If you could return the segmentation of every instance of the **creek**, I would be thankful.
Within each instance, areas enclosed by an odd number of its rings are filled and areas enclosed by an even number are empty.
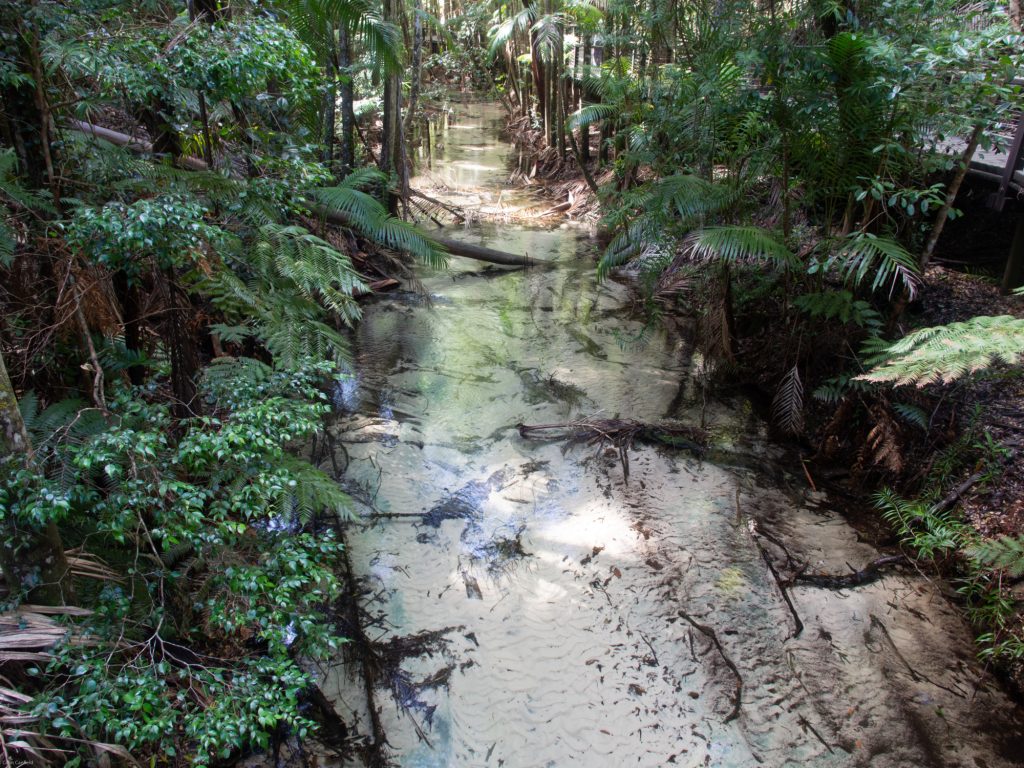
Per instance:
[[[374,740],[369,688],[388,758],[398,766],[996,766],[1019,765],[1022,747],[1015,707],[977,663],[970,633],[937,583],[908,568],[856,589],[832,590],[797,583],[788,590],[802,633],[775,576],[793,573],[786,555],[816,571],[842,573],[878,558],[823,494],[810,489],[803,474],[789,474],[754,410],[744,400],[716,398],[703,387],[703,360],[683,326],[648,328],[628,280],[596,282],[594,258],[598,246],[585,231],[565,224],[535,229],[500,216],[538,203],[525,191],[505,188],[512,147],[500,138],[505,116],[499,104],[466,102],[439,136],[432,164],[412,185],[489,216],[446,234],[543,261],[531,269],[505,270],[453,258],[447,271],[416,270],[416,286],[370,300],[354,339],[354,373],[334,392],[338,414],[329,430],[340,446],[333,458],[363,520],[346,526],[348,557],[359,588],[365,632],[376,648],[371,686],[354,649],[324,673],[320,687],[356,739]],[[713,450],[705,457],[638,445],[631,450],[628,482],[616,452],[521,438],[516,425],[564,422],[591,415],[706,425]]]

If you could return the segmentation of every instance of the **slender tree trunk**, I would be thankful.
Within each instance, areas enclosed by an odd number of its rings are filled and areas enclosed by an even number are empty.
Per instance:
[[[142,352],[140,306],[137,287],[130,283],[126,274],[123,270],[119,270],[113,274],[113,285],[115,294],[121,309],[123,323],[125,347],[128,351],[138,353]],[[132,365],[127,370],[130,382],[136,386],[144,384],[146,371],[144,366]]]
[[[69,569],[59,531],[52,519],[39,530],[22,524],[5,513],[0,520],[2,539],[0,543],[0,566],[11,593],[17,595],[24,593],[28,602],[49,605],[60,605],[73,599],[72,587],[68,573]],[[13,469],[19,465],[29,465],[33,462],[31,445],[3,359],[0,352],[0,467]]]
[[[354,104],[354,88],[350,70],[351,64],[350,32],[343,23],[338,30],[338,69],[341,80],[340,87],[341,114],[340,175],[344,178],[355,168],[355,127]]]
[[[930,234],[920,259],[920,266],[922,271],[927,267],[933,256],[937,244],[954,203],[960,187],[969,170],[969,166],[984,130],[985,125],[977,124],[961,157],[957,170],[947,190],[946,199],[938,212]]]
[[[1009,0],[1008,9],[1008,14],[1012,24],[1018,32],[1023,30],[1022,22],[1024,18],[1022,18],[1022,11],[1021,0]]]
[[[589,95],[587,91],[587,83],[590,73],[592,39],[590,35],[585,35],[583,42],[583,63],[581,79],[579,103],[578,108],[583,109],[585,99]],[[586,124],[580,128],[580,161],[583,166],[589,164],[591,158],[590,145],[590,125]]]
[[[401,114],[401,96],[402,76],[401,72],[387,73],[384,85],[383,112],[383,131],[380,164],[381,170],[387,174],[393,173],[398,176],[400,190],[404,191],[403,180],[405,176],[404,149],[402,145]],[[403,9],[402,4],[403,0],[384,0],[384,20],[401,27]],[[388,206],[392,213],[397,213],[397,196],[389,196]]]
[[[189,327],[189,320],[195,314],[186,295],[176,284],[174,272],[170,269],[153,271],[157,291],[165,310],[165,316],[160,335],[164,341],[171,366],[171,386],[175,399],[172,411],[176,418],[183,419],[195,416],[199,411],[196,380],[199,369],[198,353],[193,332]]]
[[[422,0],[414,0],[413,46],[412,53],[412,66],[409,101],[406,114],[405,125],[405,135],[411,135],[411,129],[415,114],[421,85],[422,56],[423,40],[422,5]]]
[[[530,44],[530,64],[534,90],[538,101],[537,110],[544,124],[544,129],[546,132],[547,124],[545,118],[547,114],[547,90],[544,72],[544,68],[541,58],[540,44],[535,34],[532,20],[527,26],[527,33]],[[524,8],[530,8],[535,0],[523,0]]]

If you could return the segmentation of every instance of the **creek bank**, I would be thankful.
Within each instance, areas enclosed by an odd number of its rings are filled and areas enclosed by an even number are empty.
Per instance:
[[[594,279],[592,239],[573,229],[539,230],[510,223],[478,222],[465,225],[457,236],[503,244],[551,262],[545,269],[481,271],[453,262],[452,273],[416,272],[423,293],[399,292],[369,300],[354,339],[355,377],[340,383],[331,435],[344,449],[337,462],[361,520],[345,528],[358,610],[377,655],[415,638],[436,638],[424,652],[402,656],[392,682],[379,677],[369,705],[360,662],[333,664],[321,679],[323,693],[347,724],[351,744],[375,742],[369,707],[375,707],[393,763],[410,766],[578,764],[847,765],[900,766],[1013,765],[1021,725],[1001,691],[974,661],[970,635],[934,586],[912,569],[876,565],[876,580],[832,590],[813,580],[873,564],[880,556],[797,471],[793,473],[748,399],[710,397],[691,323],[652,328],[632,310],[632,285]],[[517,425],[565,425],[633,428],[634,423],[704,426],[708,450],[695,453],[637,442],[628,450],[629,481],[617,446],[582,440],[568,449],[559,441],[524,440]],[[453,195],[483,195],[492,179],[507,179],[502,152],[493,152],[467,118],[456,132],[468,146],[448,141]],[[495,109],[472,106],[473,120],[490,121]]]
[[[891,392],[851,393],[835,404],[816,403],[809,393],[845,371],[850,345],[857,347],[849,328],[824,324],[815,329],[814,344],[800,346],[789,324],[776,322],[781,313],[779,300],[765,295],[758,275],[734,272],[736,302],[733,316],[734,358],[725,375],[716,376],[713,388],[718,394],[747,393],[769,423],[778,386],[793,365],[792,354],[778,354],[778,350],[801,350],[797,354],[805,396],[804,433],[797,439],[778,430],[775,438],[789,446],[790,470],[843,499],[849,519],[871,541],[914,558],[915,552],[901,550],[899,541],[870,500],[872,489],[892,486],[910,497],[930,492],[956,496],[947,507],[957,505],[973,530],[983,537],[1024,537],[1024,463],[1005,459],[995,478],[977,468],[986,450],[1017,456],[1024,447],[1024,383],[1019,376],[994,376],[953,387]],[[989,281],[934,265],[928,272],[920,296],[896,322],[895,334],[914,327],[944,324],[980,315],[1023,315],[1024,302],[1001,295]],[[515,175],[540,186],[557,199],[569,188],[572,212],[589,191],[573,154],[562,158],[525,119],[513,119],[509,125],[518,157]],[[959,219],[939,247],[939,260],[964,265],[976,250],[983,259],[1005,259],[1008,242],[995,249],[971,236],[964,221]],[[681,292],[673,279],[663,279],[657,288],[664,317],[699,314],[707,294],[686,295],[686,277],[681,270]],[[1024,593],[1013,579],[999,579],[1001,598],[1017,604],[1018,613],[1007,622],[1024,636]],[[1024,661],[997,664],[1001,680],[1019,701],[1024,701]],[[953,581],[961,575],[956,556],[939,563],[923,562],[919,565]],[[925,431],[903,416],[909,410],[922,414],[930,427]],[[958,451],[962,454],[943,474],[934,470]],[[620,180],[608,169],[600,185],[618,184]],[[976,629],[980,635],[992,629],[983,622]],[[966,607],[951,587],[950,598]]]

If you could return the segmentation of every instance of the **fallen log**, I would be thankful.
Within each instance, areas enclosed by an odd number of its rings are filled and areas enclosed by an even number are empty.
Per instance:
[[[434,241],[451,254],[504,266],[529,266],[535,262],[528,256],[514,254],[471,244],[421,231],[423,236]],[[72,120],[67,123],[72,130],[139,153],[153,152],[152,143],[119,132],[79,120]],[[310,208],[328,222],[347,227],[351,226],[351,220],[341,212],[329,210],[320,205],[310,202]],[[183,156],[174,159],[179,166],[190,170],[199,171],[209,170],[205,161],[193,157]]]
[[[534,263],[530,257],[510,253],[462,242],[451,238],[444,237],[432,232],[421,232],[421,234],[439,245],[450,254],[504,266],[528,266]],[[310,207],[313,212],[330,223],[342,226],[351,226],[350,221],[344,213],[328,209],[319,204],[311,203]]]

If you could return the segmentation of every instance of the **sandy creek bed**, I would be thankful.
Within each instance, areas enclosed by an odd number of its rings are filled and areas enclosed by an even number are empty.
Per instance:
[[[368,304],[354,344],[357,376],[338,388],[339,417],[331,429],[348,453],[344,484],[360,499],[359,513],[393,515],[347,528],[350,561],[362,589],[368,635],[398,659],[373,694],[393,764],[405,766],[1012,766],[1024,760],[1015,708],[976,665],[970,634],[935,585],[918,575],[894,575],[862,588],[838,592],[799,585],[789,593],[805,627],[800,636],[757,541],[783,575],[789,572],[782,550],[760,534],[782,541],[795,559],[835,573],[878,556],[803,480],[771,469],[775,454],[746,404],[705,399],[697,382],[700,359],[684,337],[648,329],[629,310],[631,290],[618,282],[595,283],[591,242],[572,229],[544,231],[494,223],[467,228],[457,236],[552,262],[528,271],[481,270],[480,264],[454,259],[450,272],[418,274],[429,302],[415,292],[392,294]],[[715,450],[709,459],[637,447],[627,484],[617,457],[521,439],[514,425],[557,422],[592,414],[707,424]],[[443,137],[445,158],[427,180],[434,193],[499,209],[517,197],[499,192],[509,148],[496,140],[502,114],[496,105],[472,104]],[[322,688],[356,740],[373,738],[360,664],[352,660],[324,671]],[[417,633],[436,633],[412,652],[395,650]],[[738,715],[731,720],[739,678],[743,682]],[[320,765],[341,762],[324,750]]]

